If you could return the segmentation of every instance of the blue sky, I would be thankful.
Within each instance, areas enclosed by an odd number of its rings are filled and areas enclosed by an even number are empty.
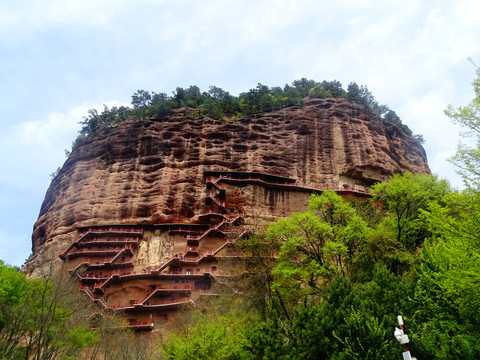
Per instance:
[[[231,1],[65,0],[12,1],[0,0],[0,167],[0,259],[14,265],[21,265],[30,253],[32,229],[50,181],[50,174],[65,161],[64,149],[69,149],[79,130],[79,123],[90,108],[130,103],[131,95],[139,89],[170,93],[178,86],[198,85],[203,91],[213,84],[235,94],[253,88],[259,83],[271,86],[282,86],[302,77],[318,80],[340,80],[345,87],[352,81],[366,85],[378,101],[391,107],[413,131],[425,137],[425,146],[432,171],[459,187],[461,183],[447,159],[453,154],[460,139],[459,130],[442,113],[448,104],[467,104],[473,97],[472,82],[476,70],[466,59],[470,57],[480,64],[480,4],[477,0],[435,1],[410,0],[264,1]]]

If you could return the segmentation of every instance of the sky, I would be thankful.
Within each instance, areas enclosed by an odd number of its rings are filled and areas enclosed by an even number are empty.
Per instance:
[[[416,134],[423,135],[431,171],[459,189],[461,181],[447,160],[455,153],[462,129],[452,124],[442,111],[449,105],[467,105],[474,96],[472,85],[476,69],[466,58],[480,64],[480,2],[476,0],[306,0],[298,1],[234,0],[173,0],[74,0],[0,1],[0,260],[20,267],[31,252],[31,234],[53,172],[65,162],[65,149],[70,150],[80,127],[79,122],[89,109],[130,103],[132,94],[140,89],[170,94],[177,87],[199,86],[204,92],[213,84],[235,95],[253,88],[259,83],[270,86],[283,86],[303,77],[320,81],[340,80],[345,90],[350,82],[367,86],[379,103],[389,105]]]

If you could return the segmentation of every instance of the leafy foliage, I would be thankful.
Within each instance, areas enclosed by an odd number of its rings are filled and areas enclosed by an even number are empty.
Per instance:
[[[413,291],[413,282],[405,278],[403,279],[389,273],[383,266],[376,268],[374,278],[368,283],[354,283],[341,276],[336,277],[325,293],[323,303],[304,302],[293,311],[291,322],[285,321],[275,312],[264,322],[259,323],[248,332],[249,343],[247,348],[251,358],[275,359],[279,358],[292,359],[366,359],[393,358],[397,350],[390,330],[393,326],[397,311],[410,311],[408,297]]]
[[[339,274],[346,275],[351,260],[359,245],[368,235],[368,228],[366,224],[355,212],[354,208],[343,201],[341,197],[332,191],[326,191],[320,196],[312,195],[309,204],[309,211],[302,213],[294,213],[290,219],[282,219],[272,224],[268,230],[267,239],[274,239],[282,244],[278,256],[278,263],[272,271],[272,275],[275,279],[274,287],[282,293],[284,297],[294,302],[306,295],[321,293],[326,281]]]
[[[405,173],[404,175],[397,174],[391,177],[390,182],[386,183],[380,183],[373,186],[372,191],[374,198],[384,203],[392,216],[395,229],[395,235],[398,242],[408,247],[416,246],[420,246],[427,234],[424,227],[419,218],[420,211],[427,208],[428,204],[432,201],[441,201],[442,197],[449,191],[449,184],[444,180],[440,181],[434,176],[426,176],[418,174]]]
[[[0,359],[33,359],[37,360],[70,359],[85,359],[93,360],[101,358],[105,360],[130,359],[144,360],[152,357],[151,345],[134,338],[133,333],[123,328],[124,323],[114,316],[100,316],[95,318],[95,328],[93,330],[90,315],[94,312],[90,299],[79,296],[76,280],[60,269],[49,268],[44,271],[42,279],[27,279],[24,274],[0,261]]]
[[[480,347],[477,340],[479,335],[480,317],[478,311],[480,304],[480,293],[478,285],[480,278],[480,193],[469,190],[462,193],[450,193],[445,198],[445,207],[441,206],[437,203],[431,203],[428,210],[423,212],[422,218],[429,226],[432,232],[432,237],[425,245],[422,252],[422,261],[416,272],[419,280],[415,293],[417,309],[415,319],[418,325],[418,345],[424,357],[443,359],[459,358],[474,359],[480,357]],[[441,343],[441,349],[431,345]]]
[[[287,84],[283,87],[270,87],[259,83],[255,88],[235,96],[217,86],[210,86],[208,91],[203,92],[195,85],[185,88],[177,87],[170,97],[165,93],[156,93],[143,90],[139,90],[132,95],[131,107],[122,106],[109,108],[105,105],[102,113],[92,108],[81,123],[80,137],[84,138],[95,133],[100,129],[108,129],[129,118],[149,118],[162,121],[176,109],[184,108],[197,110],[194,114],[201,117],[210,117],[216,119],[232,119],[240,116],[261,114],[294,106],[303,106],[305,97],[318,98],[345,98],[363,105],[377,114],[384,117],[385,121],[395,122],[406,134],[413,135],[407,126],[403,124],[398,116],[385,105],[379,106],[365,85],[359,86],[355,83],[350,83],[346,92],[342,87],[342,85],[338,80],[318,82],[303,78],[295,81],[290,85]],[[77,139],[72,146],[74,147],[83,139]]]
[[[241,299],[231,300],[220,299],[204,311],[197,311],[189,315],[194,318],[188,321],[184,318],[181,326],[181,330],[162,343],[162,352],[165,359],[185,360],[230,359],[245,359],[245,347],[247,343],[246,333],[245,329],[253,322],[258,320],[254,313],[247,313],[239,301]]]
[[[57,273],[53,273],[44,280],[36,279],[28,279],[16,270],[0,262],[0,349],[2,358],[13,359],[20,357],[38,359],[54,359],[60,356],[67,358],[74,358],[84,347],[94,344],[97,340],[95,331],[89,330],[86,315],[88,306],[75,295],[76,289],[72,287],[74,283]]]
[[[466,186],[470,188],[480,189],[480,102],[480,73],[473,82],[473,86],[475,94],[474,98],[468,106],[461,106],[455,109],[451,104],[446,111],[445,109],[445,114],[452,119],[453,122],[459,124],[467,129],[466,136],[476,135],[476,147],[471,147],[464,144],[460,144],[456,154],[450,161],[458,167],[458,172],[462,177]]]

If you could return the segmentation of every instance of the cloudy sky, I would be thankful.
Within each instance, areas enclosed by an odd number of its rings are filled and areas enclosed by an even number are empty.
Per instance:
[[[475,67],[467,61],[468,56],[480,64],[480,3],[476,0],[311,0],[294,1],[146,0],[37,0],[0,0],[0,259],[14,265],[21,265],[30,253],[32,229],[50,181],[50,176],[65,160],[65,149],[69,149],[79,130],[79,122],[90,108],[99,108],[104,104],[129,104],[133,93],[139,89],[170,93],[178,86],[198,85],[204,91],[211,85],[216,85],[236,95],[261,83],[270,86],[282,86],[302,77],[318,80],[340,80],[346,89],[349,82],[367,85],[379,103],[388,104],[416,134],[423,134],[431,170],[457,187],[462,184],[446,160],[453,154],[459,139],[460,129],[452,125],[442,112],[448,104],[467,104],[473,97],[471,82],[475,75]]]

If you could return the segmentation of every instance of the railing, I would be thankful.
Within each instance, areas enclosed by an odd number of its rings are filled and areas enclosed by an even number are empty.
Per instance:
[[[213,180],[211,178],[207,178],[206,181],[207,185],[209,183],[213,185],[218,189],[221,191],[226,190],[226,187],[218,184],[217,181],[219,180],[215,181],[211,181]]]
[[[223,217],[225,217],[225,215],[215,210],[210,210],[210,211],[199,213],[198,216],[204,216],[215,215]]]
[[[106,237],[108,238],[94,238],[87,241],[81,244],[85,244],[85,245],[93,243],[132,243],[136,244],[138,243],[140,239],[139,237],[117,238],[112,238]]]
[[[205,268],[201,269],[195,269],[195,271],[189,270],[188,269],[184,270],[171,270],[167,273],[163,275],[183,275],[181,276],[190,275],[196,276],[200,275],[203,276],[203,274],[212,273],[212,272],[211,268]]]
[[[132,255],[133,257],[133,249],[127,248],[125,248],[121,250],[108,262],[111,264],[113,264],[121,255],[127,251],[125,250],[129,250],[131,256]],[[116,263],[115,265],[127,264],[132,263],[133,265],[133,260],[129,260],[131,261]]]
[[[239,177],[237,178],[229,176],[221,175],[215,179],[207,179],[207,183],[217,184],[220,181],[224,180],[240,182],[260,182],[268,186],[276,186],[296,188],[301,189],[319,192],[322,192],[329,189],[324,189],[312,186],[307,186],[303,184],[296,183],[280,182],[268,181],[259,177],[250,177],[246,178]],[[352,188],[344,188],[340,189],[332,189],[333,191],[338,192],[350,192],[370,195],[370,192],[368,190],[364,190]]]
[[[347,188],[339,188],[341,189],[336,189],[332,191],[339,192],[351,192],[363,194],[370,195],[371,197],[371,193],[367,190],[365,189]]]
[[[165,285],[167,286],[161,285],[156,285],[152,290],[151,288],[149,295],[155,292],[156,291],[169,291],[173,290],[175,291],[192,290],[192,285]]]
[[[85,274],[77,274],[77,275],[81,280],[86,279],[94,279],[92,280],[99,279],[106,279],[110,277],[112,275],[110,274],[104,274],[92,273],[89,273]]]
[[[214,256],[228,243],[233,243],[247,233],[252,231],[249,228],[240,230],[234,229],[228,231],[224,231],[218,230],[223,224],[230,224],[234,222],[242,216],[236,216],[225,219],[220,223],[216,225],[211,227],[201,235],[195,238],[187,236],[187,240],[192,239],[199,240],[208,234],[211,230],[221,231],[224,235],[231,234],[237,234],[237,237],[234,239],[226,239],[226,241],[215,250],[206,251],[202,252],[198,252],[198,254],[194,259],[186,258],[187,253],[189,252],[188,250],[183,254],[178,253],[167,259],[167,261],[159,267],[157,271],[161,271],[175,261],[182,262],[186,264],[197,264],[203,259],[210,256]]]
[[[134,265],[135,261],[132,259],[128,261],[113,263],[121,254],[123,252],[121,252],[109,259],[105,258],[105,259],[93,262],[90,258],[86,259],[82,259],[82,261],[74,267],[69,267],[67,270],[70,272],[75,271],[83,265],[94,268],[98,268],[108,266],[112,267],[115,266],[127,266]]]
[[[143,229],[134,229],[132,228],[128,229],[120,228],[116,229],[111,227],[111,228],[106,229],[98,228],[90,228],[86,231],[80,234],[78,238],[73,241],[73,243],[78,242],[84,237],[90,234],[114,233],[129,234],[137,234],[141,236],[143,236]]]
[[[209,233],[210,231],[215,230],[219,230],[219,228],[225,224],[231,224],[235,222],[238,219],[242,218],[244,216],[238,215],[236,216],[227,216],[219,223],[215,225],[210,226],[209,229],[208,229],[201,234],[195,236],[189,235],[187,236],[187,240],[199,240]],[[229,232],[233,234],[234,231]],[[229,231],[225,232],[223,233],[229,233],[227,232]]]
[[[105,229],[94,229],[90,228],[85,232],[81,233],[77,238],[73,240],[65,250],[58,252],[58,256],[65,260],[67,255],[74,246],[79,246],[81,241],[85,237],[90,234],[112,233],[131,234],[137,234],[143,236],[143,229],[127,229],[121,228],[117,229],[113,228]],[[99,243],[107,243],[111,242],[115,243],[134,243],[138,245],[139,237],[131,238],[118,238],[118,237],[114,239],[104,238],[99,239],[95,238],[82,244]]]
[[[192,301],[189,297],[182,297],[184,298],[179,298],[167,299],[162,301],[158,301],[154,303],[153,302],[149,304],[142,304],[145,306],[160,306],[171,305],[175,305]]]
[[[102,291],[103,292],[102,286],[110,279],[106,279],[106,280],[98,282],[97,281],[94,285],[94,290],[98,290],[97,289]]]
[[[225,202],[223,201],[218,200],[216,197],[211,195],[212,194],[206,193],[205,196],[213,201],[217,206],[225,208]]]
[[[221,175],[214,180],[211,179],[207,182],[215,184],[223,180],[247,182],[255,181],[264,183],[268,185],[272,185],[293,186],[300,186],[295,182],[296,183],[286,182],[280,182],[268,181],[260,177],[234,177],[222,175]]]
[[[151,329],[154,327],[154,323],[150,321],[143,321],[135,320],[131,320],[127,322],[127,326],[130,327],[140,329]]]
[[[76,249],[68,253],[67,256],[78,255],[82,255],[86,253],[96,254],[97,253],[106,253],[119,252],[123,250],[134,250],[133,246],[130,244],[125,245],[127,246],[122,247],[116,246],[118,247],[107,247],[104,249],[100,248],[92,249],[86,248]]]
[[[134,301],[128,304],[122,304],[106,305],[106,309],[115,311],[133,309],[137,307],[157,307],[173,305],[175,306],[184,303],[190,302],[192,301],[189,297],[175,298],[166,299],[161,301],[150,302],[144,303],[150,298],[148,297],[142,302]]]
[[[124,229],[126,228],[115,228],[111,227],[107,229],[101,228],[89,228],[87,231],[80,235],[80,237],[88,233],[138,233],[142,235],[143,235],[143,229],[138,229],[130,228]]]
[[[103,300],[101,296],[97,295],[94,295],[92,291],[85,285],[80,285],[79,290],[84,292],[89,296],[91,300],[100,304],[105,308],[107,308],[108,307],[104,300]]]
[[[200,233],[203,231],[199,230],[192,230],[189,223],[184,225],[179,224],[175,226],[169,226],[168,228],[168,232],[177,232],[196,233]]]

